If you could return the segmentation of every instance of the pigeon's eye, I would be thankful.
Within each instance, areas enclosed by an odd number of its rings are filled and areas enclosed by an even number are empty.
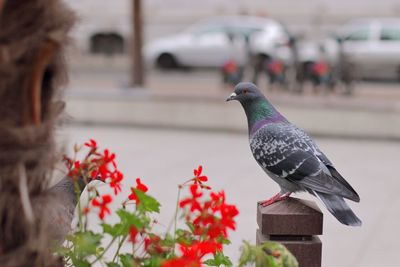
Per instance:
[[[245,94],[249,91],[246,89],[244,89],[243,92]]]

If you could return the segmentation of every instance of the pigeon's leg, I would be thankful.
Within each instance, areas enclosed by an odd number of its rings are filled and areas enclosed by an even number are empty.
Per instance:
[[[290,196],[291,192],[287,192],[282,194],[282,192],[279,192],[271,198],[267,200],[259,202],[259,206],[260,204],[263,208],[264,207],[268,206],[276,202],[281,201],[286,199]]]

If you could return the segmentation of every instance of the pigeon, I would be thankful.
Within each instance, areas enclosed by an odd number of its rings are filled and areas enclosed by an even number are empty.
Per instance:
[[[39,219],[43,228],[48,232],[49,237],[55,244],[59,245],[63,243],[68,233],[72,230],[71,225],[73,220],[78,199],[77,196],[76,191],[81,194],[86,186],[86,184],[83,178],[79,178],[77,184],[77,188],[75,188],[75,184],[71,177],[66,176],[53,186],[47,189],[45,193],[42,197],[35,198],[33,202],[34,213],[39,215]],[[50,202],[48,196],[54,196]]]
[[[352,226],[361,226],[362,222],[354,213],[343,199],[359,202],[360,198],[358,194],[336,169],[333,164],[321,150],[307,133],[288,121],[283,115],[278,112],[253,83],[243,82],[236,85],[233,93],[225,101],[237,100],[241,103],[247,116],[250,147],[255,160],[261,167],[280,187],[281,191],[268,200],[259,203],[263,206],[267,206],[277,201],[283,200],[289,197],[291,193],[305,191],[319,198],[331,214],[342,224]]]

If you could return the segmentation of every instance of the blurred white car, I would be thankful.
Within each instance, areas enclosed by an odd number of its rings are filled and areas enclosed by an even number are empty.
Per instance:
[[[369,19],[360,19],[354,20],[343,26],[337,33],[342,42],[344,55],[353,63],[356,69],[357,76],[364,78],[395,78],[400,79],[400,18],[371,18]]]
[[[181,33],[160,39],[154,41],[145,46],[144,51],[145,62],[149,65],[155,65],[162,68],[171,68],[179,66],[200,67],[221,67],[227,59],[235,59],[239,65],[244,65],[248,58],[249,54],[258,56],[269,57],[278,57],[287,62],[291,59],[288,45],[289,41],[289,35],[283,26],[275,20],[265,18],[244,16],[237,16],[235,17],[223,17],[210,19],[202,21],[188,28]]]

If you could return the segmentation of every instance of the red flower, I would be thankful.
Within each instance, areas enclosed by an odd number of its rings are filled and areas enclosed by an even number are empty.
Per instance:
[[[88,214],[90,212],[90,208],[88,207],[84,207],[82,211],[84,214]]]
[[[137,182],[136,189],[141,191],[143,192],[147,192],[148,191],[148,187],[146,185],[142,184],[140,178],[136,178],[136,184]],[[131,194],[128,196],[129,200],[135,200],[138,206],[140,203],[140,202],[133,187],[131,187]]]
[[[183,258],[187,258],[192,259],[196,258],[200,259],[206,255],[209,254],[213,254],[217,252],[218,251],[222,250],[222,245],[212,240],[206,240],[199,242],[195,241],[191,244],[190,245],[186,245],[180,244],[180,249],[182,253]]]
[[[97,149],[97,143],[94,139],[90,139],[89,141],[84,143],[84,145],[92,149]]]
[[[203,185],[203,182],[207,182],[208,181],[208,177],[204,175],[201,175],[203,169],[201,164],[197,169],[194,169],[194,176],[193,180],[195,184],[199,184],[202,188],[211,189],[209,186],[205,185]]]
[[[199,243],[198,244],[198,249],[203,257],[204,255],[208,254],[213,254],[217,252],[222,250],[222,246],[221,244],[211,240],[206,240]]]
[[[235,224],[234,217],[238,215],[238,211],[236,207],[225,203],[225,195],[224,191],[210,193],[211,200],[201,203],[197,200],[202,194],[197,192],[199,185],[194,184],[190,187],[192,196],[179,202],[181,208],[189,204],[191,212],[186,214],[186,220],[192,224],[194,228],[192,233],[196,236],[206,238],[211,241],[221,237],[226,238],[228,229],[235,230]]]
[[[231,205],[229,205],[224,203],[221,207],[220,211],[221,213],[221,223],[227,228],[231,228],[229,229],[235,230],[235,221],[232,219],[239,214],[239,212],[236,207],[237,206]]]
[[[129,241],[133,243],[135,243],[136,237],[138,233],[138,229],[134,226],[132,225],[129,230]]]
[[[136,178],[136,182],[137,184],[136,189],[137,189],[143,192],[147,192],[148,191],[148,187],[146,185],[142,184],[140,178]]]
[[[91,179],[97,179],[98,177],[99,171],[98,170],[95,170],[91,171],[90,175]]]
[[[165,249],[161,246],[160,242],[161,238],[158,236],[153,234],[144,239],[144,247],[145,251],[151,255],[156,254],[161,254],[165,252]]]
[[[116,164],[114,160],[115,160],[115,155],[114,153],[110,153],[108,149],[105,149],[103,153],[103,159],[105,164],[111,163],[114,167],[115,168],[116,168]]]
[[[200,259],[192,259],[184,257],[178,257],[180,258],[175,258],[164,261],[161,265],[161,267],[200,267],[201,265]]]
[[[201,197],[203,195],[201,192],[197,192],[198,186],[199,185],[194,184],[190,186],[190,190],[192,195],[192,197],[186,198],[179,202],[179,206],[182,208],[187,205],[190,205],[190,211],[192,212],[196,210],[201,211],[202,209],[200,204],[197,199]]]
[[[102,221],[104,219],[105,213],[109,214],[111,213],[109,207],[108,209],[107,205],[112,202],[112,198],[110,195],[106,194],[107,195],[100,196],[101,200],[99,200],[96,198],[95,197],[92,201],[92,205],[96,207],[99,207],[100,211],[99,212],[99,217]]]
[[[114,189],[114,194],[117,195],[121,190],[121,184],[120,184],[123,179],[123,175],[120,171],[116,170],[115,172],[111,174],[111,176],[110,187]]]
[[[108,149],[105,149],[102,155],[97,153],[96,154],[97,157],[92,159],[91,162],[96,165],[95,169],[90,172],[90,175],[92,179],[98,178],[102,180],[104,183],[107,178],[109,178],[116,170],[117,172],[117,166],[115,162],[115,155],[114,153],[110,153]],[[109,164],[113,164],[112,165],[114,169],[110,169]]]
[[[100,165],[96,174],[92,174],[92,176],[95,175],[99,175],[101,180],[104,182],[108,177],[108,175],[112,172],[108,169],[107,164],[108,163],[105,163]]]

